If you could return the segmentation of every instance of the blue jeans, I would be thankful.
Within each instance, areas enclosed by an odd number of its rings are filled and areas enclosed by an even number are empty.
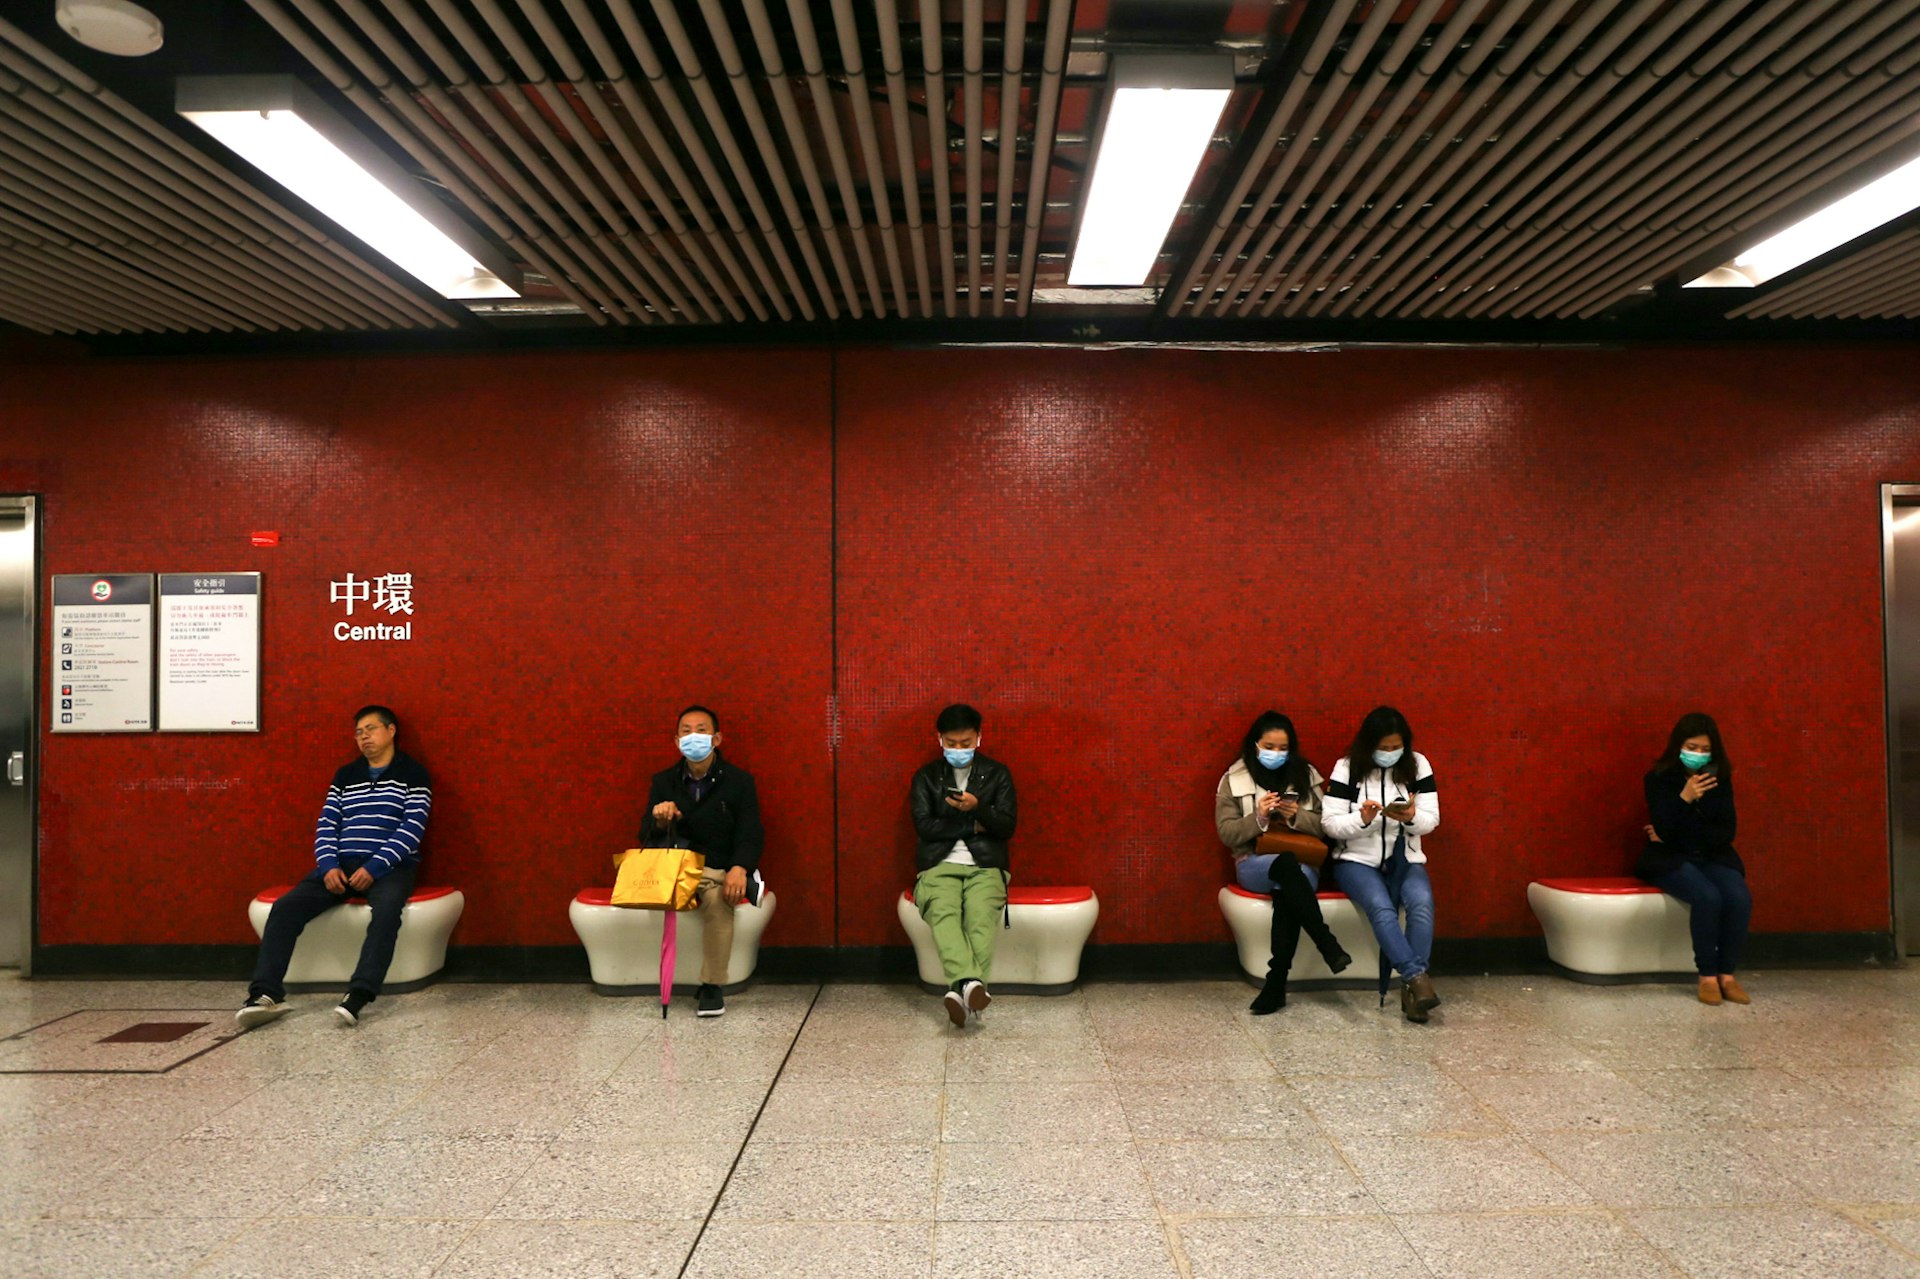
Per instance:
[[[1690,909],[1690,929],[1697,971],[1702,976],[1736,973],[1746,943],[1752,907],[1751,893],[1743,875],[1734,868],[1702,860],[1690,860],[1653,881],[1658,887],[1687,904]]]
[[[1238,860],[1235,870],[1236,883],[1243,889],[1264,895],[1269,895],[1274,891],[1269,872],[1276,854],[1254,854]],[[1317,889],[1319,882],[1318,869],[1300,864],[1299,869],[1309,885]]]
[[[1434,934],[1434,897],[1424,865],[1393,859],[1391,874],[1350,860],[1330,860],[1337,885],[1369,920],[1386,960],[1407,980],[1428,970]],[[1407,926],[1403,934],[1397,910],[1404,905]]]

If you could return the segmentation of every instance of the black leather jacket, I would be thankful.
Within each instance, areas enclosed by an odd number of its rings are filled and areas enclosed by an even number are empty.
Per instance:
[[[916,857],[917,869],[923,871],[946,859],[956,841],[964,841],[978,865],[1009,869],[1008,841],[1015,832],[1017,816],[1016,791],[1008,768],[978,752],[970,768],[967,791],[979,797],[979,803],[972,813],[961,813],[945,803],[945,790],[958,786],[953,769],[943,759],[932,760],[914,773],[910,790],[910,805],[918,842]]]

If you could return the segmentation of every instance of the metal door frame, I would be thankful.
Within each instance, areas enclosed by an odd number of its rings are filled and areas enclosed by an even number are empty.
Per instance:
[[[1896,957],[1904,957],[1910,933],[1920,930],[1920,920],[1903,921],[1901,917],[1902,875],[1900,860],[1900,814],[1898,806],[1901,759],[1899,716],[1892,670],[1891,637],[1895,615],[1894,530],[1896,504],[1906,499],[1914,503],[1913,510],[1920,510],[1920,484],[1881,484],[1881,510],[1883,578],[1883,683],[1887,762],[1886,780],[1887,812],[1887,844],[1889,856],[1889,910]]]
[[[38,945],[38,825],[40,709],[39,666],[39,594],[41,587],[42,548],[38,529],[42,497],[31,493],[0,493],[0,503],[10,507],[17,503],[25,510],[23,527],[31,547],[28,584],[23,594],[26,642],[21,656],[26,708],[26,731],[23,748],[27,784],[24,788],[27,885],[20,973],[30,978]]]

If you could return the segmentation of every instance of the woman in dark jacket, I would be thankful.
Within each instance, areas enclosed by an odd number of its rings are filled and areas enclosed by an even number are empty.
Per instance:
[[[1690,924],[1701,1003],[1751,1002],[1735,976],[1747,937],[1752,903],[1741,860],[1733,846],[1737,824],[1732,784],[1732,767],[1714,720],[1705,713],[1684,714],[1672,730],[1667,749],[1645,778],[1644,787],[1651,823],[1649,842],[1636,867],[1637,874],[1690,906]]]

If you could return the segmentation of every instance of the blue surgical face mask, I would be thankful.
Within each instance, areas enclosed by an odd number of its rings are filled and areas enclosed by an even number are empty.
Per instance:
[[[943,754],[947,763],[954,768],[963,769],[970,766],[976,754],[976,748],[959,749],[948,747],[943,747]]]
[[[1385,769],[1391,768],[1401,760],[1404,754],[1404,749],[1398,749],[1391,751],[1376,750],[1372,754],[1373,761],[1378,768]]]
[[[1679,758],[1685,767],[1690,771],[1696,771],[1711,761],[1712,757],[1711,752],[1695,752],[1682,749],[1679,753]]]
[[[1289,752],[1284,750],[1257,749],[1257,757],[1261,766],[1271,771],[1280,769],[1289,758]]]
[[[708,758],[713,749],[713,736],[709,734],[691,733],[679,737],[678,742],[679,748],[684,757],[691,762],[698,763]]]

